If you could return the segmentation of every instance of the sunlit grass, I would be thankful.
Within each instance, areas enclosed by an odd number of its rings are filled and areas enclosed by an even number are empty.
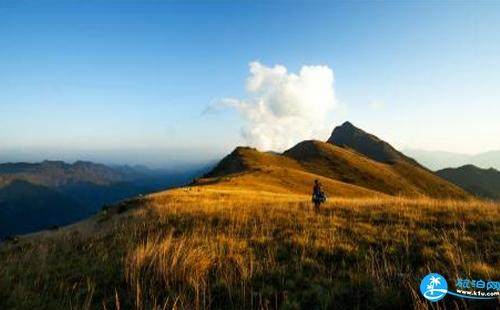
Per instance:
[[[274,309],[387,308],[425,308],[429,305],[419,295],[418,286],[422,277],[431,271],[440,273],[449,279],[460,277],[500,279],[500,209],[498,204],[476,201],[444,201],[425,198],[411,199],[401,197],[331,198],[318,214],[313,212],[307,195],[284,194],[212,186],[177,189],[153,195],[144,200],[129,202],[130,211],[125,213],[112,212],[99,221],[38,236],[0,247],[0,308],[66,308],[209,309],[228,308]],[[485,302],[468,302],[446,297],[447,307],[452,308],[456,304],[478,309],[485,306]]]

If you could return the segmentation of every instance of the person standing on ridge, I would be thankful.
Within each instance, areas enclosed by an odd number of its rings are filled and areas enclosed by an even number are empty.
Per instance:
[[[326,201],[326,196],[322,189],[321,184],[317,178],[314,182],[312,197],[312,201],[314,204],[314,211],[319,213],[320,209],[320,205]]]

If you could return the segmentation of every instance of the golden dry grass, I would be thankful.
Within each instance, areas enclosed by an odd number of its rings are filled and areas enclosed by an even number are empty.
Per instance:
[[[297,193],[306,193],[310,191],[311,180],[318,178],[322,180],[328,191],[336,196],[350,197],[371,196],[375,193],[416,197],[424,196],[438,198],[467,199],[471,197],[463,190],[455,185],[440,178],[420,166],[399,162],[389,164],[376,161],[362,155],[350,149],[340,147],[324,142],[311,140],[302,142],[282,154],[272,154],[260,152],[256,149],[240,147],[224,158],[210,174],[208,180],[199,180],[202,184],[218,182],[231,183],[240,187],[261,190],[269,190],[277,192],[290,191]]]
[[[77,225],[0,247],[0,308],[41,309],[95,308],[116,309],[258,309],[405,308],[428,309],[430,304],[421,299],[418,287],[421,278],[431,271],[440,273],[449,279],[463,277],[500,279],[500,208],[498,204],[476,201],[435,200],[427,198],[415,199],[386,196],[330,199],[319,214],[312,212],[308,195],[281,193],[219,185],[180,188],[152,195],[141,201],[129,201],[130,212],[100,215],[82,228]],[[498,302],[489,303],[468,301],[447,297],[438,307],[481,309],[498,306]]]

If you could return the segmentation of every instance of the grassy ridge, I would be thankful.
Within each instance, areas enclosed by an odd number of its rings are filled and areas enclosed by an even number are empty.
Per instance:
[[[232,308],[271,309],[388,308],[427,308],[429,304],[419,295],[418,287],[421,277],[431,271],[442,273],[451,282],[458,277],[500,279],[500,205],[475,201],[465,202],[380,197],[360,198],[339,198],[331,200],[318,215],[311,211],[308,196],[287,193],[279,194],[262,191],[237,189],[212,185],[179,189],[152,195],[141,201],[131,201],[86,222],[53,232],[44,233],[0,246],[0,308],[41,309],[93,308],[182,309]],[[498,307],[498,301],[488,303],[466,301],[447,296],[440,306],[481,309]]]
[[[442,199],[468,199],[472,197],[457,186],[439,177],[418,165],[413,165],[406,162],[382,163],[369,158],[348,148],[344,148],[319,141],[311,140],[302,142],[282,154],[270,154],[246,147],[239,147],[226,157],[206,176],[209,182],[215,182],[238,178],[243,174],[266,171],[265,179],[259,183],[262,190],[271,190],[281,192],[285,189],[293,192],[308,193],[311,188],[311,179],[321,178],[324,184],[329,187],[328,192],[333,192],[337,195],[348,197],[366,196],[368,191],[377,192],[381,195],[386,195],[419,197],[424,196]],[[249,183],[245,180],[238,182],[240,187],[246,188],[250,185],[255,189],[255,182]],[[348,193],[342,191],[350,186]],[[201,178],[200,183],[208,181]],[[359,190],[353,192],[353,186]],[[284,176],[283,172],[291,172]]]

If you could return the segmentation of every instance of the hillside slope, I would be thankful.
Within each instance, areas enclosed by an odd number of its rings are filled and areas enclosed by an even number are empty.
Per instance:
[[[220,188],[238,188],[263,191],[275,193],[284,193],[304,195],[309,195],[313,183],[315,179],[319,179],[327,193],[332,196],[354,197],[379,196],[384,194],[354,184],[350,184],[311,172],[304,168],[300,163],[293,159],[279,154],[264,153],[252,148],[244,147],[238,147],[232,153],[227,156],[210,172],[196,182],[195,185],[215,185]]]
[[[195,171],[173,172],[161,170],[152,170],[142,167],[130,167],[126,166],[110,167],[102,164],[80,161],[70,164],[60,161],[44,161],[40,163],[8,163],[0,164],[0,209],[0,223],[6,223],[0,226],[0,238],[12,234],[22,234],[56,225],[64,225],[70,222],[82,219],[100,210],[103,205],[116,202],[123,199],[173,186],[187,184],[194,176]]]
[[[380,139],[374,135],[366,132],[349,122],[345,122],[340,126],[335,127],[330,137],[327,142],[338,146],[350,148],[367,157],[379,162],[388,163],[404,162],[416,166],[421,166],[418,162],[398,151],[388,143]]]
[[[54,231],[46,231],[0,244],[0,309],[306,309],[425,309],[430,306],[419,293],[418,287],[423,276],[431,269],[451,280],[463,274],[472,278],[499,278],[500,264],[498,256],[500,213],[499,205],[477,201],[442,201],[425,198],[407,199],[396,197],[343,198],[335,197],[327,202],[319,214],[312,212],[308,195],[284,194],[214,184],[181,188],[157,193],[119,204],[85,221]],[[498,301],[463,300],[460,304],[465,309],[498,309]],[[448,296],[436,304],[442,309],[456,308],[456,299]]]
[[[5,236],[36,231],[49,228],[53,226],[64,225],[80,219],[91,214],[90,210],[81,205],[76,201],[46,187],[32,184],[25,181],[17,180],[9,183],[0,188],[0,237]]]
[[[26,181],[33,184],[45,186],[51,188],[56,188],[68,184],[82,182],[92,183],[98,185],[107,185],[118,182],[123,182],[126,176],[118,171],[102,164],[98,164],[90,162],[80,161],[70,164],[60,161],[49,161],[47,160],[40,163],[8,163],[0,164],[0,174],[6,178],[13,178]]]
[[[500,171],[492,168],[488,169],[482,169],[472,165],[467,165],[457,168],[449,168],[440,170],[435,172],[443,178],[448,180],[456,184],[471,193],[480,197],[492,199],[496,200],[500,200]]]
[[[309,194],[314,179],[320,179],[327,193],[344,197],[363,197],[367,195],[400,195],[413,197],[422,196],[437,198],[449,198],[460,199],[469,198],[468,194],[458,187],[444,180],[425,169],[405,161],[389,164],[376,161],[348,148],[344,148],[318,141],[304,141],[281,154],[264,153],[251,148],[239,147],[226,157],[210,172],[197,182],[197,184],[217,183],[221,185],[251,188],[276,192],[285,192]]]
[[[461,199],[465,198],[469,195],[460,188],[442,178],[436,174],[420,164],[415,160],[398,151],[387,142],[380,139],[374,135],[366,132],[350,123],[346,122],[340,126],[336,126],[327,142],[332,145],[351,150],[383,164],[399,176],[398,182],[408,182],[410,186],[404,186],[403,191],[400,193],[405,195],[415,190],[421,194],[436,198],[457,198]],[[393,182],[396,180],[391,180],[384,178],[385,181]]]

